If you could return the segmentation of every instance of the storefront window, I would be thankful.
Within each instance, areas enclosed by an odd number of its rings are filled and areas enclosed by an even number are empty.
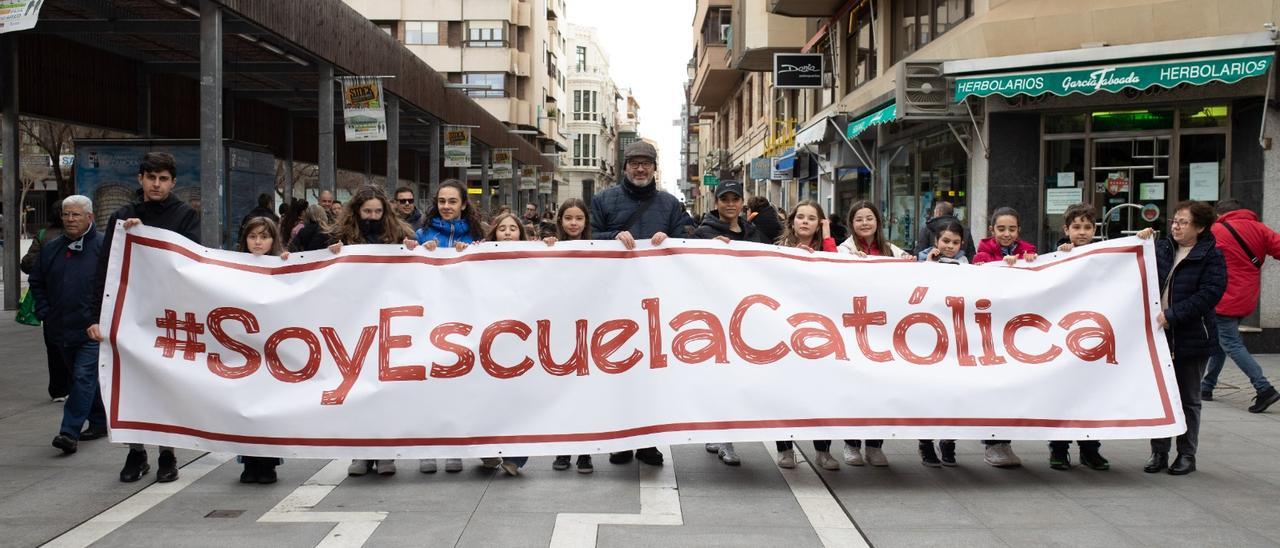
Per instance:
[[[968,219],[968,159],[964,150],[949,131],[934,134],[908,144],[880,152],[888,157],[889,196],[885,214],[889,239],[905,249],[923,248],[932,242],[916,242],[922,222],[931,216],[935,202],[946,201],[953,204],[955,216],[963,222]]]
[[[1202,135],[1182,135],[1180,142],[1179,171],[1179,195],[1182,199],[1215,202],[1227,195],[1226,150],[1226,134],[1204,134]]]
[[[1173,109],[1159,110],[1144,110],[1108,111],[1098,111],[1092,113],[1092,132],[1151,130],[1172,129],[1174,124],[1174,113]]]
[[[1184,108],[1180,109],[1180,126],[1185,129],[1190,128],[1221,127],[1227,127],[1228,123],[1228,107],[1223,105],[1217,106],[1209,106]]]
[[[1074,133],[1084,133],[1086,130],[1086,123],[1087,115],[1084,113],[1069,113],[1067,114],[1051,114],[1045,115],[1045,133],[1051,134]]]
[[[1085,192],[1088,181],[1085,168],[1085,139],[1080,139],[1046,141],[1045,146],[1044,207],[1043,225],[1046,235],[1045,242],[1050,245],[1055,244],[1062,238],[1064,221],[1062,214],[1068,206],[1085,200],[1088,194]]]

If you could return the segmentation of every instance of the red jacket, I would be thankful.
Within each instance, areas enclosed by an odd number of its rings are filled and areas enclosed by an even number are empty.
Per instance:
[[[1240,209],[1222,215],[1210,229],[1225,259],[1228,276],[1227,288],[1215,311],[1219,315],[1236,318],[1246,317],[1253,313],[1258,303],[1260,288],[1260,268],[1254,266],[1238,241],[1222,223],[1227,221],[1240,236],[1254,255],[1263,261],[1268,255],[1280,260],[1280,234],[1259,221],[1257,216],[1252,210]]]
[[[979,264],[1003,260],[1004,255],[1003,251],[993,236],[981,240],[975,256],[972,261],[972,264]],[[1028,253],[1035,254],[1036,250],[1035,246],[1028,242],[1021,240],[1016,240],[1014,247],[1015,252],[1013,254],[1020,257]]]

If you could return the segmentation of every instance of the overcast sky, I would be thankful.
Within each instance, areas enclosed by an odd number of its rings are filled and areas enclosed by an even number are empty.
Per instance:
[[[611,75],[618,87],[632,90],[640,106],[640,135],[659,142],[659,162],[662,172],[662,185],[670,192],[679,195],[680,127],[672,124],[679,118],[684,99],[682,86],[687,77],[686,66],[692,52],[692,21],[696,3],[692,0],[659,0],[637,1],[607,0],[566,0],[566,18],[573,24],[595,27],[610,64]]]

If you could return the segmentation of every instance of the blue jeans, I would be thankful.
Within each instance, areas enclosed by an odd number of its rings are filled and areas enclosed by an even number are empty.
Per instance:
[[[1255,390],[1261,392],[1271,387],[1260,366],[1248,351],[1243,342],[1239,332],[1240,319],[1223,316],[1217,316],[1217,325],[1219,346],[1209,358],[1206,373],[1201,383],[1201,391],[1211,391],[1215,388],[1219,376],[1225,363],[1226,356],[1230,356],[1242,372],[1246,374]]]
[[[71,364],[72,381],[68,399],[64,406],[64,415],[60,429],[60,433],[78,441],[82,427],[87,420],[92,427],[106,429],[107,419],[99,388],[98,365],[99,342],[89,341],[77,346],[58,346],[66,363]]]

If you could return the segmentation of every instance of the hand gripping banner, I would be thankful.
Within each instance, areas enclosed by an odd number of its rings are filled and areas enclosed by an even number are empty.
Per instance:
[[[115,227],[102,320],[111,340],[101,346],[102,386],[113,442],[154,443],[243,454],[336,458],[407,458],[596,453],[661,444],[762,440],[867,438],[1048,439],[1148,438],[1180,434],[1185,429],[1165,336],[1154,321],[1159,311],[1153,247],[1134,238],[1101,243],[1018,267],[971,267],[856,257],[734,242],[672,240],[626,252],[618,241],[485,243],[463,250],[360,246],[295,254],[287,260],[207,249],[163,229]]]

